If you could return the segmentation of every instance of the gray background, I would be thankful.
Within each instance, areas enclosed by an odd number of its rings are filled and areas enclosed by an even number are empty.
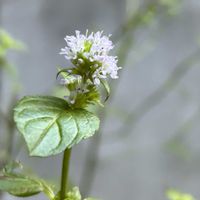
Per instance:
[[[200,32],[200,0],[183,0],[178,2],[178,10],[176,15],[164,15],[162,8],[151,24],[142,26],[129,33],[132,45],[123,64],[119,81],[114,79],[114,83],[119,83],[116,93],[106,106],[108,116],[102,133],[102,141],[99,154],[99,161],[90,195],[106,200],[111,199],[116,200],[129,199],[146,200],[165,199],[165,190],[169,187],[173,187],[184,192],[192,193],[198,199],[200,192],[199,188],[200,180],[200,154],[199,135],[200,127],[199,123],[200,115],[199,111],[200,101],[200,71],[199,62],[193,65],[178,82],[175,87],[167,89],[167,95],[161,93],[161,99],[135,122],[131,117],[126,121],[126,116],[139,105],[147,97],[157,90],[164,81],[168,78],[179,63],[197,49]],[[58,84],[55,79],[56,66],[69,66],[68,62],[58,54],[60,50],[65,44],[63,39],[66,34],[73,34],[76,29],[84,31],[88,29],[93,31],[102,30],[106,33],[112,33],[141,6],[151,1],[127,0],[41,0],[4,0],[2,4],[2,26],[15,37],[23,41],[27,47],[27,52],[13,53],[9,55],[10,60],[16,65],[19,71],[19,78],[23,86],[18,97],[30,94],[51,94],[54,87]],[[46,159],[34,158],[29,158],[25,147],[23,146],[17,158],[36,173],[58,184],[59,180],[61,155]],[[71,177],[73,184],[79,186],[89,141],[84,141],[73,149],[71,168]],[[4,76],[4,96],[1,106],[7,103],[9,83],[8,76]],[[43,195],[31,198],[46,199]],[[15,199],[7,194],[4,199]],[[116,52],[123,40],[117,44]]]

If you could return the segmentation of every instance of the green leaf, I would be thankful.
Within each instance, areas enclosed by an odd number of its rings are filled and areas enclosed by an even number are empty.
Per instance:
[[[69,68],[64,68],[62,69],[58,68],[58,72],[56,76],[56,80],[59,76],[60,75],[64,78],[69,78],[70,75],[73,75],[71,76],[75,75],[79,75],[79,74],[76,68],[73,67]]]
[[[56,80],[59,76],[60,74],[63,78],[67,78],[70,74],[71,75],[70,71],[74,69],[72,68],[66,68],[62,69],[58,68],[58,72],[56,76]]]
[[[65,199],[63,200],[82,200],[82,198],[78,187],[74,187],[69,191],[68,192],[66,195]],[[84,200],[96,200],[98,199],[92,198],[88,197],[90,198],[84,198]],[[57,199],[53,199],[56,200],[60,198],[58,195]]]
[[[105,103],[107,101],[110,95],[110,89],[109,85],[106,80],[102,79],[100,79],[101,84],[102,84],[105,89],[107,95],[105,99]]]
[[[72,190],[68,192],[66,197],[65,200],[81,200],[82,199],[81,196],[80,192],[78,187],[74,187],[73,189],[72,187]]]
[[[92,136],[99,127],[99,119],[93,114],[83,109],[73,109],[69,107],[68,103],[64,100],[56,97],[48,96],[27,96],[20,100],[14,110],[14,119],[17,125],[18,130],[21,132],[24,137],[28,147],[31,156],[39,156],[43,157],[57,154],[63,151],[67,148],[70,148],[74,145],[80,142],[81,140]]]
[[[41,192],[45,193],[49,198],[50,199],[54,199],[55,195],[53,191],[52,186],[50,185],[45,181],[39,178],[32,175],[27,175],[23,169],[23,165],[19,162],[15,161],[12,161],[6,165],[0,173],[0,190],[2,190],[7,192],[15,196],[19,196],[23,197],[32,196]]]
[[[37,194],[43,191],[43,187],[37,182],[33,180],[27,178],[12,177],[0,176],[0,190],[6,191],[7,192],[15,196],[22,196],[20,197],[31,196]]]

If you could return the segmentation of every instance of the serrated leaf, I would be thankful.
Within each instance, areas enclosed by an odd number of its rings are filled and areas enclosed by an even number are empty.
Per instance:
[[[37,182],[33,180],[24,178],[12,177],[0,176],[0,190],[5,191],[15,196],[22,196],[20,197],[31,196],[37,194],[43,191],[43,187]]]
[[[20,100],[14,110],[14,119],[17,125],[18,129],[24,137],[28,147],[31,156],[39,156],[43,157],[57,154],[63,151],[67,148],[70,148],[74,145],[80,142],[81,140],[92,136],[99,127],[99,119],[93,114],[83,109],[74,109],[70,108],[66,101],[62,99],[56,97],[46,96],[27,96]]]

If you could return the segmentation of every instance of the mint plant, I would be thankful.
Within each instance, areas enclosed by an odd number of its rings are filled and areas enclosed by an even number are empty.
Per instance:
[[[108,76],[114,79],[118,78],[118,70],[121,68],[117,66],[117,58],[108,54],[114,48],[113,44],[108,36],[104,36],[102,32],[88,34],[87,30],[85,36],[76,30],[76,36],[66,36],[65,40],[67,44],[66,47],[62,48],[60,54],[64,55],[67,60],[73,65],[67,68],[59,69],[56,77],[60,78],[60,82],[66,89],[66,95],[62,98],[51,96],[26,96],[18,102],[14,110],[14,120],[20,133],[22,134],[24,138],[31,156],[45,157],[55,155],[63,152],[63,161],[62,166],[60,190],[55,191],[53,187],[43,180],[34,176],[27,175],[21,168],[21,164],[15,162],[5,167],[0,176],[0,190],[6,191],[15,196],[31,196],[39,193],[44,192],[50,200],[82,200],[79,190],[76,186],[70,190],[68,183],[68,176],[70,157],[72,147],[80,142],[84,139],[88,138],[94,135],[95,131],[99,129],[100,120],[95,114],[89,111],[89,106],[94,105],[98,105],[103,106],[103,103],[108,99],[110,92],[109,85],[107,81]],[[101,86],[106,90],[106,97],[102,99]],[[86,200],[92,200],[91,197]]]

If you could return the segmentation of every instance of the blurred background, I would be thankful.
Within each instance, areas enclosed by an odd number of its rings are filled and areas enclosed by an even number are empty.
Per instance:
[[[65,46],[64,36],[74,34],[75,29],[85,33],[86,28],[90,31],[104,30],[105,34],[113,33],[111,38],[116,45],[114,53],[119,56],[119,65],[123,68],[120,72],[120,78],[111,82],[112,87],[111,96],[104,110],[99,113],[101,120],[101,129],[92,139],[84,141],[73,149],[70,175],[72,184],[79,186],[83,196],[92,196],[107,200],[114,200],[130,199],[145,200],[166,199],[165,190],[170,187],[193,194],[197,199],[200,195],[200,147],[199,143],[200,117],[200,0],[64,0],[0,0],[0,26],[8,32],[13,37],[23,42],[25,46],[22,51],[9,51],[5,58],[13,68],[9,70],[2,65],[0,70],[0,168],[11,159],[20,160],[28,169],[55,184],[59,184],[61,161],[62,155],[44,159],[29,157],[24,141],[15,129],[12,119],[12,109],[17,99],[25,95],[48,94],[60,95],[56,75],[58,66],[66,67],[70,65],[59,53],[60,49]],[[5,194],[1,194],[1,199],[18,199]],[[29,199],[46,199],[43,194]]]

